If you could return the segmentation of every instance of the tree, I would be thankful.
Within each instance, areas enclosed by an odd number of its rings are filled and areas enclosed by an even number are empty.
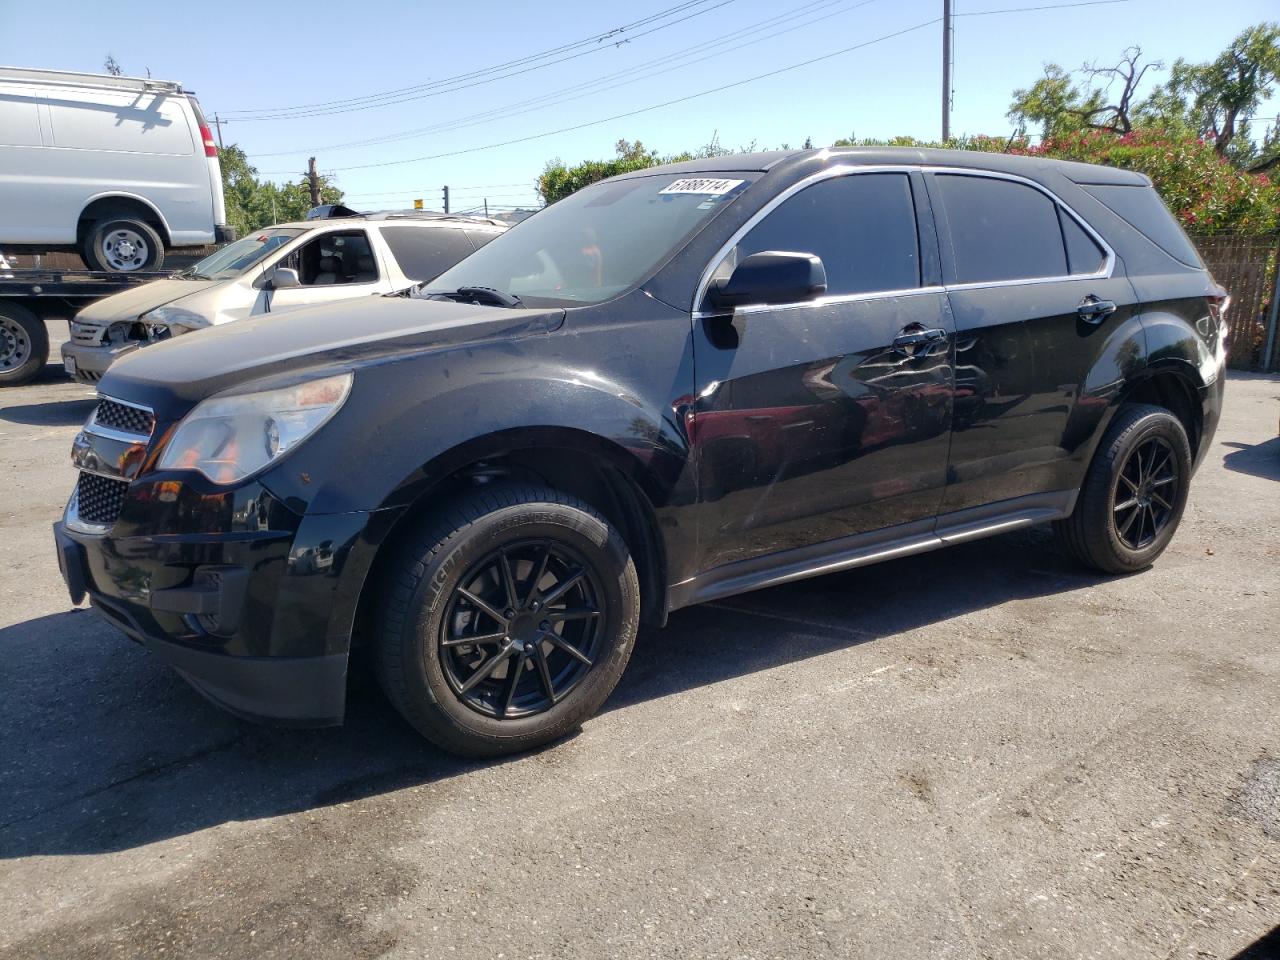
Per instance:
[[[233,143],[219,151],[228,223],[242,235],[272,224],[304,219],[311,206],[310,189],[304,175],[300,174],[298,181],[279,185],[258,180],[256,168],[251,165],[242,149]],[[340,203],[344,193],[322,176],[321,195],[322,203]]]
[[[108,53],[104,65],[104,69],[106,73],[112,76],[121,76],[123,72],[122,68],[112,54]]]
[[[1056,64],[1046,64],[1044,75],[1029,88],[1015,90],[1008,116],[1021,134],[1029,123],[1039,123],[1044,137],[1058,136],[1082,129],[1104,130],[1120,135],[1128,134],[1134,128],[1135,101],[1139,88],[1149,70],[1163,68],[1160,62],[1141,63],[1142,49],[1136,46],[1125,49],[1117,65],[1086,64],[1077,71],[1087,82],[1082,86],[1076,86],[1071,74]]]
[[[1270,98],[1280,71],[1280,24],[1264,23],[1252,27],[1238,35],[1226,50],[1210,63],[1192,64],[1180,59],[1174,65],[1167,89],[1167,94],[1184,102],[1200,133],[1213,141],[1217,155],[1231,157],[1244,166],[1252,162],[1255,169],[1265,169],[1280,163],[1280,155],[1258,158],[1248,135],[1250,119],[1261,103]]]
[[[594,182],[624,173],[665,163],[722,155],[731,152],[721,146],[717,135],[713,133],[711,140],[696,151],[661,157],[657,151],[645,147],[640,140],[630,141],[624,138],[615,142],[615,158],[602,161],[587,161],[567,168],[558,157],[548,161],[535,186],[544,203],[549,205]],[[745,150],[755,148],[753,143]]]

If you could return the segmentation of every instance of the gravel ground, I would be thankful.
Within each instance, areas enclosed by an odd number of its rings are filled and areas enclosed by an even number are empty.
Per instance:
[[[68,447],[93,395],[51,370],[38,384],[0,391],[0,469],[8,480],[0,516],[0,957],[542,957],[1193,958],[1234,956],[1280,924],[1280,378],[1232,376],[1223,426],[1194,485],[1182,531],[1154,569],[1126,578],[1100,578],[1067,565],[1040,529],[757,593],[677,613],[667,628],[643,633],[627,675],[604,711],[569,742],[500,763],[463,763],[420,742],[365,679],[355,679],[345,728],[302,732],[256,728],[225,716],[90,612],[72,610],[58,576],[49,531],[73,483]]]

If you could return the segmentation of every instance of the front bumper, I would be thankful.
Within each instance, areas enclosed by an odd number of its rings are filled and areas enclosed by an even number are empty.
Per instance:
[[[297,726],[326,726],[343,722],[347,663],[356,605],[374,549],[365,536],[370,514],[345,514],[299,519],[297,529],[231,533],[104,536],[82,533],[59,521],[53,528],[60,569],[75,604],[87,597],[96,611],[113,625],[160,657],[210,700],[237,715],[260,722]]]
[[[142,344],[135,341],[118,344],[90,345],[67,341],[61,345],[61,354],[64,367],[75,380],[88,384],[96,384],[106,372],[110,365],[119,358],[138,349]],[[67,361],[74,363],[74,373],[72,367]]]

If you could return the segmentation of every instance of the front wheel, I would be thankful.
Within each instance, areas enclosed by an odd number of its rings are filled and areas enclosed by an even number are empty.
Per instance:
[[[472,756],[493,756],[533,748],[566,735],[597,711],[617,683],[630,656],[639,620],[639,591],[636,570],[621,536],[590,506],[555,490],[529,486],[497,486],[480,490],[422,523],[396,555],[376,637],[375,666],[381,685],[400,713],[423,735],[450,752]]]
[[[1106,573],[1130,573],[1150,565],[1165,549],[1175,533],[1186,504],[1192,467],[1191,448],[1183,425],[1169,410],[1151,405],[1135,404],[1123,406],[1116,416],[1091,463],[1072,515],[1054,524],[1056,539],[1065,553],[1085,565]]]

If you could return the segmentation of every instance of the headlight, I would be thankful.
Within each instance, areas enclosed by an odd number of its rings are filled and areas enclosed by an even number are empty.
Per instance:
[[[217,484],[236,483],[265,468],[315,432],[337,412],[347,397],[352,381],[352,373],[344,373],[280,389],[239,395],[214,397],[201,402],[181,421],[160,457],[158,469],[189,469],[198,471]]]
[[[140,316],[139,321],[151,328],[162,326],[170,328],[175,335],[210,326],[210,320],[203,316],[192,311],[172,306],[162,306]]]

